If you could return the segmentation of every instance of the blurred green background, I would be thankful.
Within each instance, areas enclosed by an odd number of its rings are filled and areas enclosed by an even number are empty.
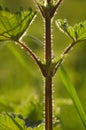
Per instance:
[[[23,115],[26,119],[28,116],[31,121],[36,122],[43,119],[44,101],[44,89],[43,85],[44,83],[42,75],[41,75],[37,65],[32,60],[24,50],[22,49],[17,45],[11,42],[6,42],[8,43],[0,43],[0,112],[8,111]],[[61,126],[56,125],[55,130],[59,129],[59,130],[63,129],[64,130],[85,130],[82,123],[72,102],[69,95],[65,89],[61,79],[58,71],[53,81],[54,83],[53,87],[54,89],[53,99],[54,101],[54,114],[56,118],[61,120]],[[58,29],[55,24],[55,20],[59,18],[66,18],[69,22],[69,24],[74,25],[74,24],[85,20],[86,18],[86,0],[64,0],[63,5],[59,8],[58,12],[55,17],[53,23],[53,47],[54,53],[53,51],[54,56],[58,57],[69,43],[71,43],[71,40],[58,30]],[[78,95],[85,111],[86,113],[86,52],[86,43],[82,42],[75,46],[74,48],[69,54],[66,58],[63,64],[73,83],[76,89]],[[8,7],[10,11],[14,12],[18,11],[21,6],[25,9],[29,8],[33,8],[33,10],[37,10],[32,0],[0,0],[0,5],[4,7],[2,8]],[[30,27],[28,33],[33,36],[37,37],[39,39],[43,42],[43,38],[44,34],[43,33],[44,29],[43,20],[41,17],[39,11],[36,19]],[[42,59],[44,58],[43,53],[44,48],[42,44],[37,42],[33,40],[28,37],[25,37],[24,40],[33,51]],[[34,118],[35,115],[35,120]]]

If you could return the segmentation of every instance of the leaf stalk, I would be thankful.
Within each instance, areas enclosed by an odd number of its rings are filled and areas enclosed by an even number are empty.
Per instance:
[[[56,72],[58,68],[59,68],[63,61],[65,57],[65,55],[67,55],[70,51],[70,50],[78,43],[74,41],[67,47],[66,48],[63,53],[60,60],[58,61],[55,68],[55,72]]]
[[[44,67],[41,61],[33,51],[25,44],[20,41],[16,41],[19,45],[25,49],[35,61],[39,67],[42,73],[43,73],[44,69]]]

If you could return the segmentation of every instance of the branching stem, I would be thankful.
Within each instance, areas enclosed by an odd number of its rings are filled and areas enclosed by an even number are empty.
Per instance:
[[[57,62],[56,70],[56,72],[58,68],[59,68],[63,61],[65,57],[65,55],[67,55],[70,51],[76,44],[78,42],[73,41],[68,47],[67,46],[62,55],[62,57],[58,63]]]
[[[67,46],[63,53],[63,55],[65,55],[69,53],[69,52],[73,47],[76,43],[74,40],[68,47]]]
[[[51,23],[52,17],[53,17],[56,10],[60,4],[62,0],[59,0],[59,1],[55,7],[54,6],[53,10],[50,9],[49,11],[47,7],[46,12],[44,16],[46,17],[44,17],[45,21],[45,48],[44,52],[45,50],[45,54],[46,70],[45,85],[45,130],[53,130],[53,109],[52,105],[53,107],[52,102],[52,81],[53,77],[52,77],[51,73],[47,72],[49,71],[49,68],[52,64],[52,44],[51,40],[52,42],[51,35],[51,27],[52,27]],[[51,3],[50,2],[50,0],[47,0],[47,4]]]
[[[48,75],[48,70],[47,72],[48,69],[46,69],[47,73],[47,76],[45,78],[45,130],[52,130],[52,121],[53,123],[52,118],[52,76],[50,75]],[[51,19],[47,17],[46,16],[45,23],[45,59],[47,68],[49,67],[52,62],[52,55],[51,40]]]
[[[53,18],[54,14],[58,8],[61,4],[63,0],[59,0],[55,6],[52,11],[52,14],[51,14]]]
[[[42,63],[41,62],[35,53],[25,44],[20,41],[16,41],[19,45],[25,49],[35,61],[39,67],[42,72]]]

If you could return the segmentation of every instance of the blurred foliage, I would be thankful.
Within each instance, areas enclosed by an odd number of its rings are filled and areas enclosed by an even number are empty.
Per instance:
[[[39,70],[37,66],[23,49],[20,49],[20,47],[11,42],[6,42],[8,43],[0,44],[0,113],[4,112],[14,112],[14,113],[22,115],[25,119],[28,119],[33,122],[39,122],[43,120],[44,93],[43,80]],[[69,95],[65,89],[63,84],[60,78],[59,72],[57,72],[53,82],[55,83],[54,86],[54,97],[53,95],[54,103],[54,111],[57,122],[59,119],[61,123],[61,126],[58,122],[54,129],[57,130],[85,130],[81,121],[73,104],[70,99]],[[58,12],[55,17],[53,23],[53,29],[54,33],[53,40],[54,45],[53,46],[54,52],[53,56],[59,56],[59,55],[70,42],[71,44],[71,40],[69,39],[57,29],[55,24],[55,20],[60,19],[64,19],[66,18],[69,22],[69,24],[73,25],[76,23],[84,21],[86,18],[86,0],[64,0],[64,2],[58,11]],[[85,88],[86,82],[86,63],[85,58],[86,46],[85,42],[82,42],[74,47],[74,48],[67,57],[64,63],[63,64],[67,71],[74,85],[81,102],[86,113],[86,86]],[[21,7],[25,9],[29,8],[33,8],[33,10],[37,10],[35,6],[34,5],[33,1],[29,0],[23,1],[25,0],[0,0],[0,5],[4,6],[3,7],[3,8],[7,7],[10,11],[15,12]],[[42,41],[43,41],[43,32],[44,28],[42,19],[38,11],[38,15],[36,19],[31,26],[28,33],[32,36],[36,37]],[[43,52],[44,48],[42,44],[38,44],[33,40],[26,36],[23,40],[27,43],[30,48],[42,59],[44,58],[43,56]]]

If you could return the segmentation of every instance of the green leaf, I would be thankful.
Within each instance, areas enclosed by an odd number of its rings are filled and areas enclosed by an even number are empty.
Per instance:
[[[83,124],[85,127],[86,129],[86,113],[85,113],[83,108],[81,104],[75,89],[67,73],[63,67],[61,65],[60,70],[60,74],[65,87],[69,94],[72,99],[72,100],[79,115],[83,123]]]
[[[21,10],[21,11],[16,13],[12,13],[8,11],[4,10],[0,10],[0,41],[15,40],[15,41],[22,37],[22,36],[26,31],[28,27],[32,21],[35,15],[34,11],[33,13],[32,10],[25,10],[27,11]]]
[[[15,116],[11,114],[7,114],[9,113],[5,114],[0,114],[0,130],[26,130],[24,121],[16,116]]]
[[[66,19],[62,20],[63,19],[58,19],[56,22],[57,27],[62,31],[74,41],[76,42],[86,40],[86,21],[82,22],[79,23],[74,25],[73,27],[69,25]]]

